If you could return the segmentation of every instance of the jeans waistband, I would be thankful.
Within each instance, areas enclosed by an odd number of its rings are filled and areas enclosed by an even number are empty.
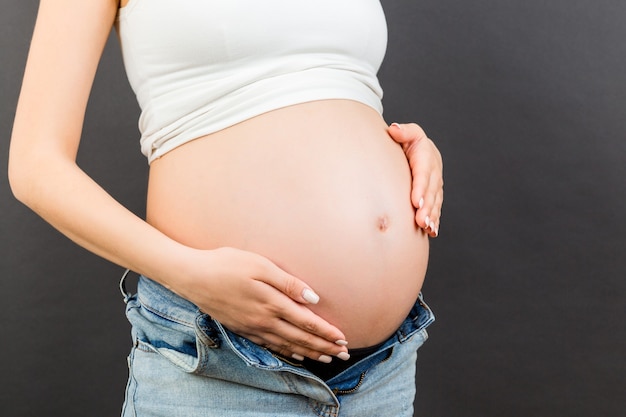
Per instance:
[[[175,322],[193,327],[200,310],[195,304],[181,297],[154,281],[144,276],[139,276],[137,287],[137,297],[144,307]],[[424,301],[422,293],[420,293],[416,302],[407,316],[394,335],[390,338],[402,343],[418,331],[427,328],[435,319],[434,314]],[[125,282],[129,274],[128,269],[123,275],[120,281],[120,288],[126,303],[132,295],[127,291]],[[387,340],[382,346],[386,347],[391,345],[392,340]]]
[[[175,322],[193,327],[197,316],[200,310],[196,305],[171,291],[158,283],[144,276],[139,276],[137,286],[137,296],[142,305],[149,310],[154,312]],[[126,270],[123,275],[120,281],[120,289],[126,303],[133,295],[126,289],[126,281],[131,271]]]

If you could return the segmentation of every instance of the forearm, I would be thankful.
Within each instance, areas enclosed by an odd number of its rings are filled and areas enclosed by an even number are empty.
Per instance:
[[[87,175],[72,161],[49,155],[36,155],[44,152],[30,152],[28,157],[11,156],[9,176],[12,188],[16,197],[65,235],[88,250],[117,264],[146,275],[168,286],[172,285],[180,265],[184,263],[183,258],[191,250],[169,238],[121,205]]]
[[[85,248],[111,261],[152,278],[189,300],[228,328],[260,344],[287,355],[293,354],[328,361],[329,355],[347,357],[345,335],[303,305],[317,302],[317,297],[303,282],[281,270],[264,257],[248,252],[226,248],[208,251],[186,247],[169,238],[129,211],[116,201],[71,161],[52,158],[44,160],[30,154],[28,158],[10,157],[10,182],[16,197],[67,236]]]

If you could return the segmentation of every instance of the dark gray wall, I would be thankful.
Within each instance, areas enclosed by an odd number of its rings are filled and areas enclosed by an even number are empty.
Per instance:
[[[416,416],[622,416],[626,407],[626,221],[626,24],[626,3],[620,0],[486,1],[384,0],[390,31],[390,48],[380,76],[386,91],[385,112],[388,121],[419,121],[440,146],[446,163],[446,201],[440,237],[434,243],[425,294],[439,318],[430,331],[431,339],[420,352]],[[0,319],[2,324],[0,340],[0,416],[109,416],[119,414],[126,376],[125,356],[129,347],[128,327],[116,286],[120,269],[73,245],[11,198],[4,168],[0,172]],[[114,38],[105,53],[88,112],[79,162],[116,197],[141,215],[147,166],[138,149],[136,123],[137,109],[123,73]],[[36,8],[32,1],[4,3],[0,19],[0,159],[6,161],[10,129]]]

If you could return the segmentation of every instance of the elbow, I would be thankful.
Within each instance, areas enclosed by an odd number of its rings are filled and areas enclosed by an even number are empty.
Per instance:
[[[47,204],[51,195],[59,192],[59,186],[67,185],[68,180],[67,173],[68,164],[64,156],[58,157],[48,149],[40,149],[18,152],[11,149],[9,153],[8,170],[8,180],[11,191],[16,199],[38,213]]]
[[[19,153],[10,151],[9,155],[8,166],[8,181],[11,191],[16,199],[27,206],[31,208],[36,204],[36,199],[38,194],[37,190],[41,190],[43,183],[49,175],[43,160],[37,156],[37,153]]]
[[[19,201],[27,205],[28,197],[29,193],[28,190],[33,188],[28,185],[29,181],[28,172],[20,166],[21,165],[18,160],[17,162],[15,157],[10,156],[8,166],[8,180],[9,186],[14,197]]]
[[[49,149],[44,150],[43,146],[37,144],[44,142],[41,140],[36,141],[32,140],[33,135],[18,134],[14,131],[18,128],[14,128],[9,147],[8,164],[8,181],[11,192],[16,199],[27,206],[32,209],[38,194],[37,190],[41,190],[42,185],[51,174],[48,168],[48,162],[45,153],[51,153]]]
[[[16,199],[28,207],[37,212],[42,206],[47,204],[46,200],[61,186],[67,181],[67,170],[69,161],[73,162],[75,167],[75,159],[71,159],[72,154],[59,146],[51,146],[45,142],[52,142],[34,135],[18,135],[14,133],[11,139],[8,162],[8,181],[11,191]]]

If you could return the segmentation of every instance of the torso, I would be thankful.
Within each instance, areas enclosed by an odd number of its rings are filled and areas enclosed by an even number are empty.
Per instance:
[[[428,241],[426,235],[416,227],[410,197],[411,175],[403,150],[386,134],[386,124],[376,111],[365,105],[349,100],[324,100],[295,105],[266,113],[231,127],[182,145],[151,163],[147,215],[148,222],[179,242],[193,247],[207,249],[228,246],[256,252],[265,256],[287,271],[307,282],[321,297],[321,301],[311,309],[343,331],[353,348],[373,345],[387,338],[401,323],[414,303],[424,280],[428,255]]]
[[[387,127],[379,113],[381,89],[375,76],[386,47],[386,22],[379,0],[323,1],[305,4],[277,0],[264,3],[242,0],[227,2],[193,1],[180,4],[164,0],[132,1],[120,13],[117,27],[129,79],[141,106],[142,149],[151,162],[147,221],[180,243],[206,249],[228,246],[260,253],[308,284],[322,297],[320,303],[310,308],[343,331],[352,348],[375,345],[394,332],[409,312],[422,286],[428,257],[428,239],[416,226],[410,198],[411,175],[403,150],[386,134]]]

